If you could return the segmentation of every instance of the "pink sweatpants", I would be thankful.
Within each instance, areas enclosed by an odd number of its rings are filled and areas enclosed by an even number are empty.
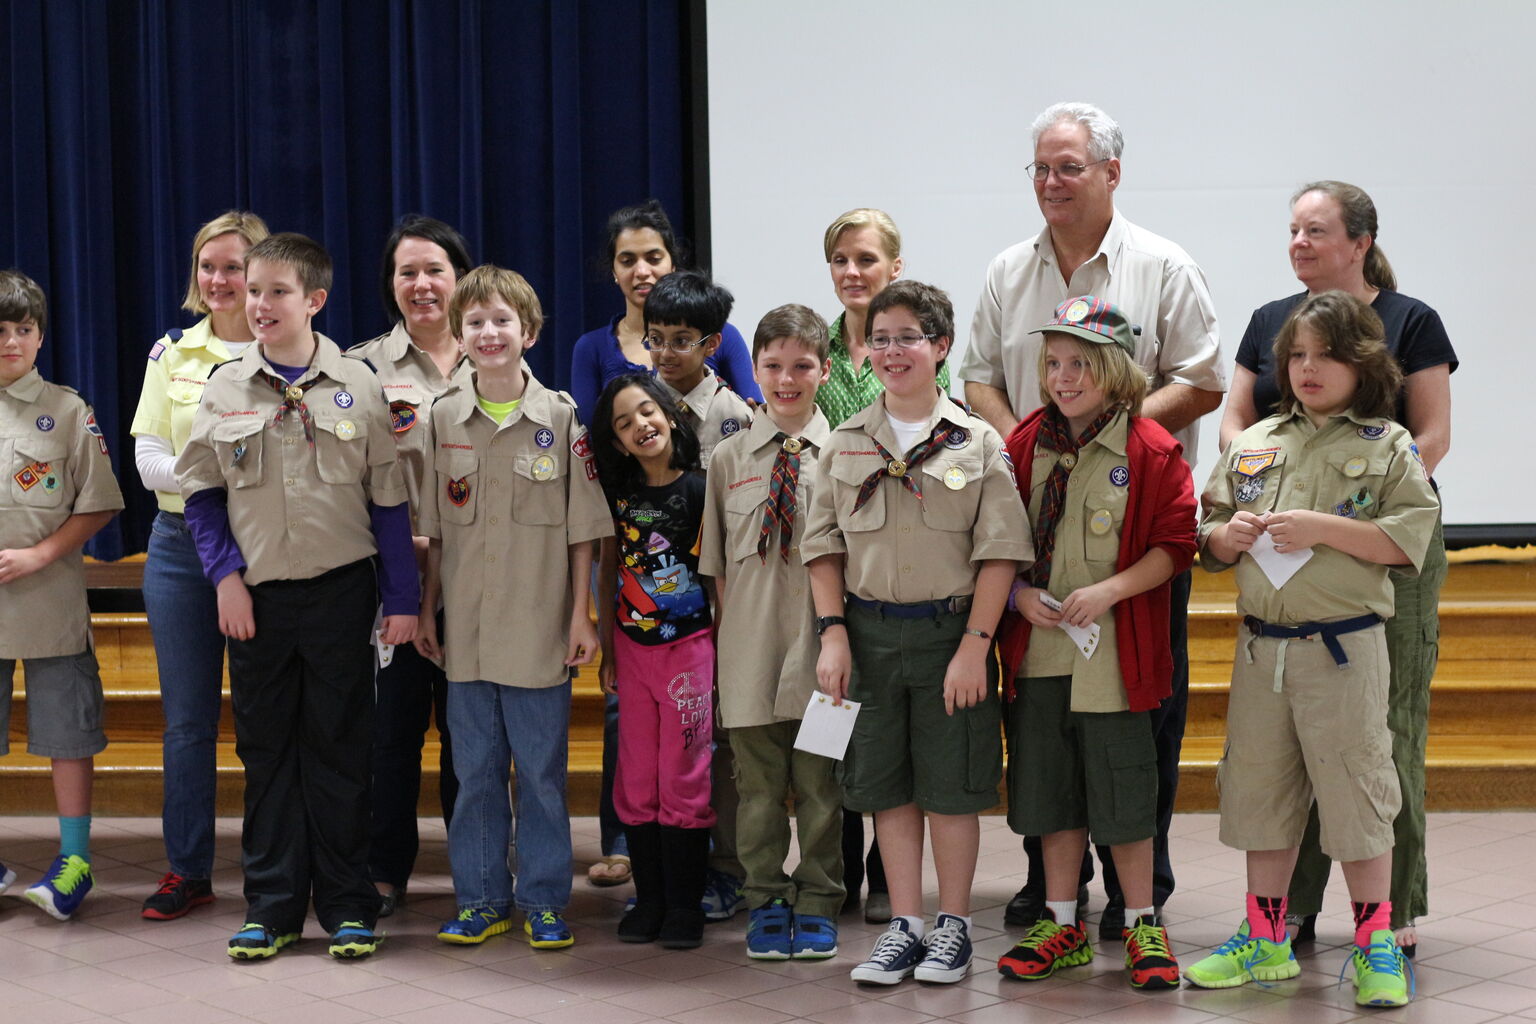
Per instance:
[[[716,816],[710,805],[713,708],[712,700],[714,647],[708,630],[666,646],[652,647],[637,644],[616,627],[614,634],[616,681],[619,696],[618,753],[613,802],[619,819],[630,826],[658,822],[664,826],[696,829],[712,827]]]

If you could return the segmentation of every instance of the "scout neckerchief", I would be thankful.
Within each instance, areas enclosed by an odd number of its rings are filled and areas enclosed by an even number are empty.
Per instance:
[[[1047,409],[1042,420],[1036,444],[1061,454],[1046,481],[1041,506],[1034,527],[1034,542],[1036,560],[1030,571],[1031,586],[1045,590],[1049,584],[1057,524],[1064,507],[1070,472],[1077,462],[1079,449],[1093,440],[1118,414],[1119,406],[1107,407],[1075,440],[1066,420],[1057,407],[1053,405]]]
[[[793,523],[797,509],[796,493],[800,463],[800,452],[810,444],[804,437],[791,437],[782,431],[775,434],[773,441],[781,446],[776,456],[771,475],[769,499],[765,509],[758,540],[758,552],[762,563],[766,564],[770,536],[775,520],[780,524],[779,547],[781,556],[785,562],[789,562]]]
[[[876,440],[870,438],[878,453],[885,461],[885,466],[871,473],[860,486],[852,513],[857,513],[872,496],[883,478],[887,476],[896,477],[921,503],[923,498],[921,490],[915,479],[914,471],[932,454],[939,449],[954,427],[946,420],[941,419],[927,439],[916,446],[902,459],[896,459]]]
[[[317,376],[301,384],[293,384],[281,377],[263,369],[261,373],[263,377],[279,394],[283,400],[270,423],[273,428],[279,427],[288,411],[295,410],[299,413],[306,440],[312,448],[315,442],[313,417],[304,400],[305,394],[320,380]],[[307,372],[312,367],[319,347],[317,343],[303,372]]]

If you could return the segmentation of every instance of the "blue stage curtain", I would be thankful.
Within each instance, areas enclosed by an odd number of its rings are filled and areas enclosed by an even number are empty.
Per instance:
[[[472,256],[519,270],[538,291],[547,323],[527,362],[544,383],[565,387],[575,337],[613,314],[620,302],[607,273],[594,267],[609,212],[655,195],[684,227],[686,0],[6,0],[0,6],[7,101],[0,104],[0,203],[0,261],[34,276],[50,298],[50,322],[39,364],[44,376],[76,388],[95,404],[129,507],[88,549],[104,559],[143,549],[155,503],[137,479],[128,432],[149,347],[166,329],[194,322],[180,307],[196,227],[229,207],[255,210],[276,230],[301,231],[325,243],[335,261],[336,283],[315,327],[345,347],[388,329],[377,282],[383,241],[399,215],[419,211],[452,223],[470,240]]]

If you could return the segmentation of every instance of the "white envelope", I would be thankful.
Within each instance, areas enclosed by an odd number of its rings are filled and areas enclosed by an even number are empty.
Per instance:
[[[834,704],[832,698],[817,690],[809,700],[794,745],[797,749],[839,760],[844,757],[861,703],[844,699],[841,704]]]

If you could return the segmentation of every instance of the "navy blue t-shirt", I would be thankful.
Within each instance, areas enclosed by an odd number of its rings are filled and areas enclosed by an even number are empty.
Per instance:
[[[661,487],[642,487],[613,501],[613,511],[618,537],[619,562],[616,601],[616,621],[630,640],[646,646],[666,645],[710,628],[711,613],[707,595],[697,573],[705,493],[704,474],[687,472],[672,483]]]

